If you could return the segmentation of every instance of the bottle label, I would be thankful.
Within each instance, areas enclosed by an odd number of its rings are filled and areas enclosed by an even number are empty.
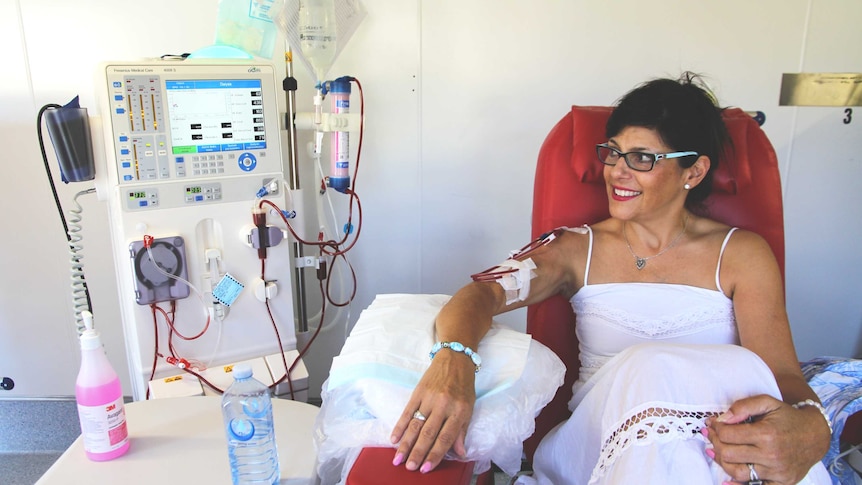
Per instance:
[[[113,451],[123,446],[128,440],[128,435],[123,400],[121,396],[116,401],[99,406],[90,406],[78,405],[78,410],[82,431],[82,437],[85,450],[91,453],[105,453]]]

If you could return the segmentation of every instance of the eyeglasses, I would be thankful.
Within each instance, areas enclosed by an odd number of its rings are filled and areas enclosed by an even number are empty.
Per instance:
[[[699,154],[693,151],[676,152],[661,154],[656,154],[632,151],[632,152],[623,153],[616,149],[606,144],[597,144],[596,149],[598,160],[602,163],[609,166],[615,166],[621,157],[624,158],[626,165],[633,170],[643,172],[651,171],[654,167],[656,162],[663,159],[669,159],[693,156],[698,156]]]

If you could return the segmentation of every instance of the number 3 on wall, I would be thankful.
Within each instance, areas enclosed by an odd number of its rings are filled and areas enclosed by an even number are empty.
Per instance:
[[[852,108],[848,108],[844,110],[845,118],[844,116],[843,123],[846,124],[850,124],[852,120],[852,112],[853,112]]]

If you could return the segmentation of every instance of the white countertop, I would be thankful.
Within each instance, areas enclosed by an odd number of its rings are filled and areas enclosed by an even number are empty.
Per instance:
[[[93,484],[143,484],[166,485],[176,483],[231,484],[231,478],[228,462],[227,443],[221,412],[221,397],[198,396],[133,402],[125,405],[127,424],[131,442],[129,452],[111,461],[93,462],[86,457],[80,436],[40,479],[38,485],[82,483]],[[313,427],[319,408],[305,403],[273,398],[273,410],[281,474],[280,484],[309,485],[315,483],[314,472],[316,454],[312,439]]]

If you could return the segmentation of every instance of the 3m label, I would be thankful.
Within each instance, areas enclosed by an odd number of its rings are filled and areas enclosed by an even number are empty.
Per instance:
[[[113,451],[123,446],[128,440],[128,434],[124,409],[123,398],[121,397],[114,402],[99,406],[90,406],[78,405],[78,410],[82,431],[82,437],[85,450],[91,453],[105,453]]]

